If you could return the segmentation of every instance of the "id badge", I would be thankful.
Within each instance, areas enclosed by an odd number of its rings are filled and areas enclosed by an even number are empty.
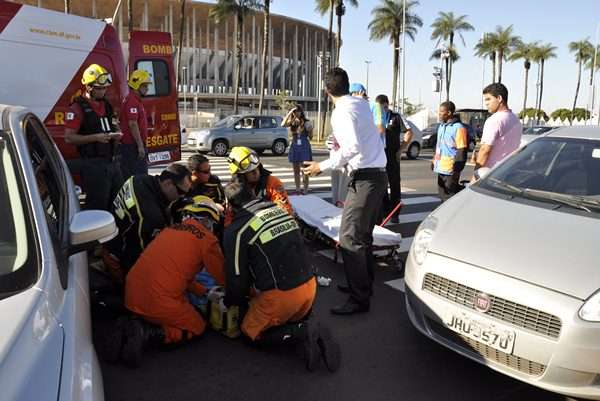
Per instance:
[[[302,140],[301,139],[297,139],[297,146],[301,146],[302,144]]]

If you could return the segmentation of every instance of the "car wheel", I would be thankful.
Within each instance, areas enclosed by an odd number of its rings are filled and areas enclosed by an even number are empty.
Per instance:
[[[213,153],[217,156],[221,157],[226,155],[228,151],[228,145],[226,141],[222,140],[218,140],[213,143],[212,148]]]
[[[420,147],[418,143],[414,142],[409,147],[406,152],[407,158],[412,160],[416,159],[419,155],[420,151]]]
[[[285,153],[287,145],[285,141],[286,140],[279,139],[273,142],[272,149],[273,154],[278,155],[282,155]]]

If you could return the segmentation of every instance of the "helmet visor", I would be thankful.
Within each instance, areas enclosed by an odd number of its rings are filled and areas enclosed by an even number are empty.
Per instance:
[[[104,73],[106,74],[102,74],[97,77],[93,84],[95,86],[107,86],[111,84],[112,84],[112,77],[110,73]]]
[[[235,173],[245,173],[253,170],[258,167],[260,161],[258,157],[255,152],[250,152],[247,156],[240,160],[239,161],[232,158],[228,158],[228,162],[236,165],[238,169]]]

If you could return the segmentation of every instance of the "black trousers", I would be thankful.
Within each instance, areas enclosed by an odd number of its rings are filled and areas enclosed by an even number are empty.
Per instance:
[[[111,205],[117,193],[120,189],[123,183],[122,173],[118,162],[100,158],[93,158],[89,159],[81,159],[75,164],[78,168],[81,179],[81,184],[82,190],[86,195],[85,209],[89,210],[94,209],[109,211],[111,210]],[[72,170],[72,173],[77,173]]]
[[[379,217],[381,219],[385,218],[396,206],[401,201],[401,186],[400,161],[399,148],[386,148],[385,151],[387,159],[386,169],[389,187],[389,195],[386,188],[383,205],[383,209],[384,215],[380,214]]]
[[[444,201],[448,199],[457,193],[464,188],[460,183],[460,179],[461,171],[455,171],[452,175],[448,175],[438,174],[438,193],[441,200]]]
[[[148,167],[147,156],[142,160],[138,159],[137,144],[119,144],[120,164],[123,178],[126,180],[133,175],[142,174],[148,174]]]
[[[340,231],[340,246],[347,282],[350,289],[350,300],[361,305],[368,305],[373,283],[375,261],[372,251],[373,237],[372,233],[378,217],[379,211],[375,205],[381,205],[384,196],[387,191],[387,174],[382,171],[363,174],[359,171],[350,178],[347,195],[343,210]]]

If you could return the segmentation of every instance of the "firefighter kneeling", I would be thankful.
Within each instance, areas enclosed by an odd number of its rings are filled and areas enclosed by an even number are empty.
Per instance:
[[[117,324],[117,333],[121,332],[120,341],[116,341],[114,354],[108,358],[118,359],[120,348],[120,356],[127,365],[135,367],[140,364],[143,347],[181,342],[203,334],[206,324],[201,315],[188,300],[186,292],[199,296],[206,294],[206,288],[195,280],[196,275],[205,267],[218,285],[224,285],[224,257],[217,239],[213,233],[213,228],[220,219],[220,211],[214,202],[205,196],[193,197],[193,203],[188,204],[177,212],[176,220],[181,222],[161,231],[143,252],[127,276],[125,290],[125,304],[127,308],[141,318],[122,318]]]
[[[282,208],[273,203],[257,199],[251,188],[239,179],[235,179],[224,190],[233,211],[233,222],[225,229],[224,247],[227,257],[225,270],[226,274],[225,307],[238,306],[241,312],[246,311],[241,326],[242,332],[256,345],[297,344],[302,346],[308,371],[314,370],[322,357],[329,371],[336,371],[340,365],[340,346],[333,340],[330,330],[309,317],[316,294],[316,281],[296,221]],[[251,297],[251,288],[256,289],[257,295]]]

